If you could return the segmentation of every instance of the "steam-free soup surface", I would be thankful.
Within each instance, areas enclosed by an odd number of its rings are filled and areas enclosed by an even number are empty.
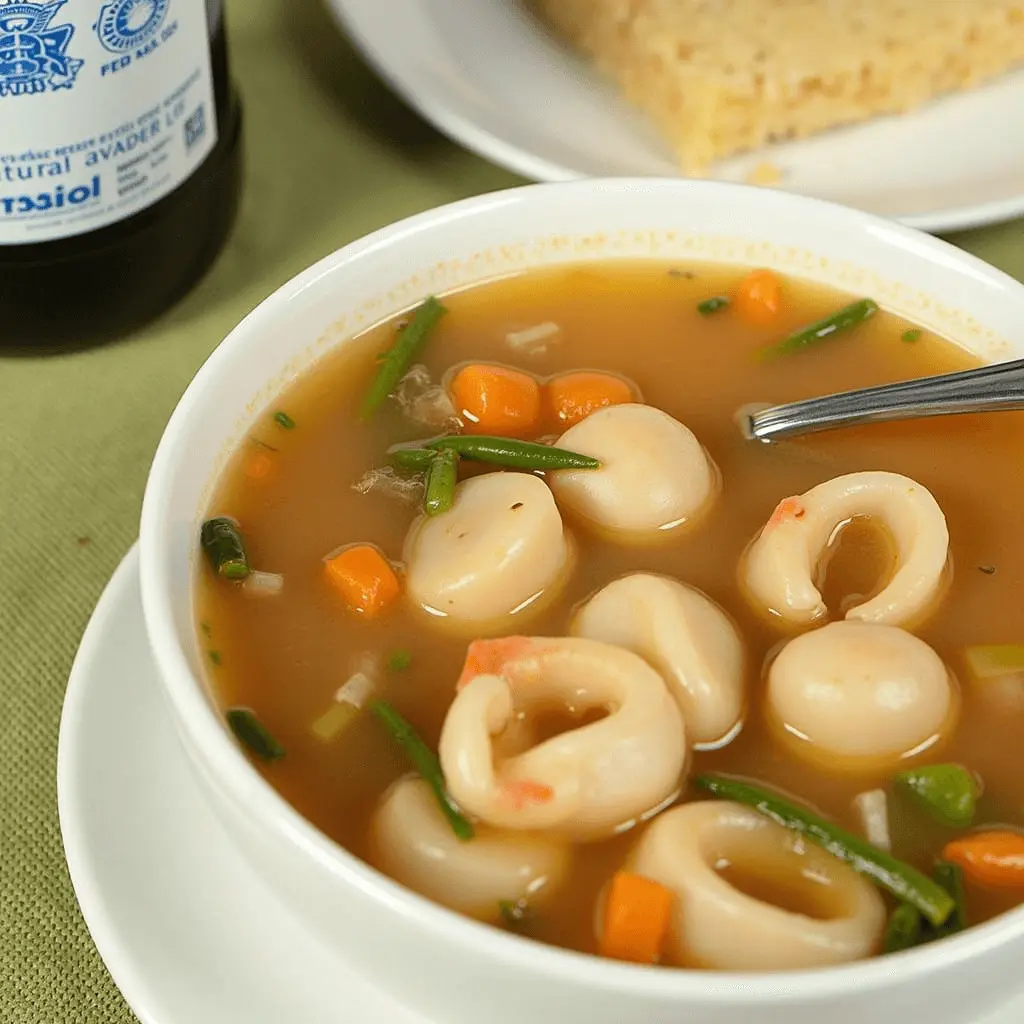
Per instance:
[[[849,303],[851,296],[785,279],[781,309],[770,323],[754,327],[731,308],[699,313],[703,300],[732,293],[742,272],[732,268],[608,263],[529,273],[442,297],[449,311],[419,357],[436,381],[464,361],[492,361],[520,368],[540,378],[581,367],[611,371],[634,381],[645,401],[689,426],[721,470],[722,493],[707,516],[656,545],[636,546],[598,537],[567,519],[579,552],[573,574],[556,601],[509,633],[566,636],[573,608],[623,573],[647,570],[680,578],[716,600],[735,619],[747,647],[749,707],[739,736],[719,750],[696,752],[693,771],[726,771],[775,786],[858,833],[862,827],[850,805],[857,793],[888,784],[888,770],[853,774],[810,770],[777,741],[763,721],[761,665],[787,635],[754,609],[737,582],[740,557],[781,500],[843,473],[884,469],[908,475],[931,491],[947,518],[954,575],[946,597],[914,632],[934,648],[960,680],[963,714],[947,745],[924,759],[963,763],[985,781],[976,823],[1016,826],[1024,803],[1024,774],[1018,752],[1023,717],[978,697],[966,680],[964,652],[967,646],[1024,641],[1019,608],[1024,562],[1018,531],[1024,519],[1024,476],[1018,472],[1024,419],[1019,413],[937,419],[840,431],[767,447],[742,440],[734,416],[751,401],[773,403],[968,367],[964,352],[886,312],[801,352],[765,361],[754,356],[760,347]],[[417,508],[386,494],[352,488],[368,470],[385,465],[388,446],[437,433],[409,421],[394,401],[365,423],[355,411],[396,331],[394,322],[379,325],[299,378],[259,419],[218,485],[209,513],[237,519],[254,568],[284,576],[283,591],[262,598],[205,570],[197,588],[197,616],[216,695],[224,706],[250,706],[286,750],[286,757],[260,767],[269,781],[320,829],[360,857],[373,859],[367,840],[371,816],[386,790],[410,765],[373,715],[361,714],[331,743],[316,738],[310,730],[367,654],[384,666],[375,676],[376,695],[399,709],[434,750],[466,656],[467,642],[401,602],[370,622],[349,612],[325,580],[323,558],[345,544],[370,541],[397,563]],[[540,940],[593,952],[595,900],[645,825],[604,841],[575,847],[569,881],[541,912],[513,926]],[[835,619],[842,601],[875,591],[891,567],[888,540],[873,524],[857,522],[839,535],[822,589]],[[889,812],[894,854],[927,871],[951,833],[890,792]],[[737,888],[815,916],[807,898],[723,864],[724,874]],[[977,923],[1017,902],[1016,893],[968,884],[968,919]],[[546,322],[559,328],[543,353],[528,356],[508,348],[506,335]],[[256,478],[246,470],[255,452],[268,456]],[[567,714],[544,725],[551,734],[574,724]]]

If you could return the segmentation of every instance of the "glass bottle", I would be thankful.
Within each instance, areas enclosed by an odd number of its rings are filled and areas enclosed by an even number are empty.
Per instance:
[[[118,337],[150,321],[188,291],[217,256],[233,223],[241,184],[241,108],[229,74],[221,0],[0,0],[0,345],[22,349],[82,346]]]

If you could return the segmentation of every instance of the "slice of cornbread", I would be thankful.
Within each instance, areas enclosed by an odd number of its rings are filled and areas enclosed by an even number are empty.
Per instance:
[[[1024,0],[529,0],[542,19],[618,81],[628,98],[651,116],[675,149],[685,172],[702,174],[713,160],[757,147],[772,140],[800,137],[881,114],[905,112],[943,93],[969,88],[1003,73],[1024,60]]]

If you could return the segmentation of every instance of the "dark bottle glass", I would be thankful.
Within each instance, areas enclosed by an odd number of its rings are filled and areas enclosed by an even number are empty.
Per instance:
[[[94,0],[0,0],[0,348],[37,349],[82,347],[121,336],[151,320],[185,294],[210,265],[222,247],[236,213],[241,182],[241,108],[230,76],[220,0],[105,0],[98,13]]]

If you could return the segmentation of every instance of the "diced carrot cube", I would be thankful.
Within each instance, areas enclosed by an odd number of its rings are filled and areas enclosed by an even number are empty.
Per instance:
[[[343,549],[325,562],[325,570],[328,578],[351,610],[369,619],[376,617],[396,600],[400,592],[400,583],[394,569],[378,548],[369,544],[358,544]]]

